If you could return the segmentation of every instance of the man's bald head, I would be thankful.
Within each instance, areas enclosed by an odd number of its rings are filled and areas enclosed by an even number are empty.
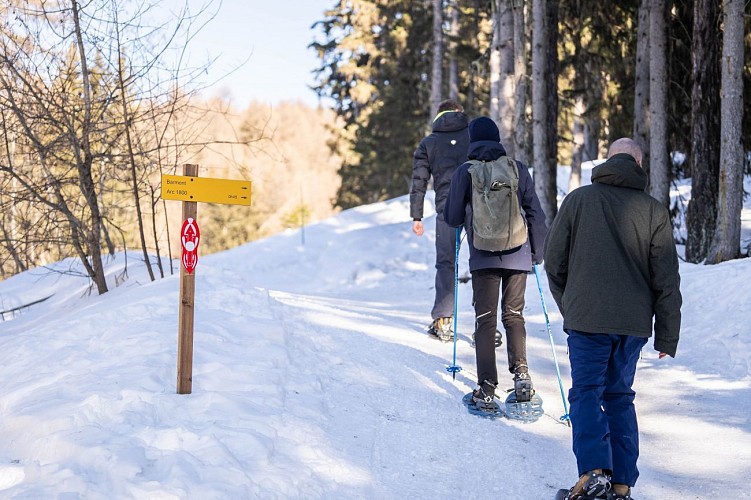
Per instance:
[[[608,151],[608,159],[617,154],[624,153],[632,156],[640,166],[642,161],[642,149],[635,141],[629,138],[620,138],[612,143]]]

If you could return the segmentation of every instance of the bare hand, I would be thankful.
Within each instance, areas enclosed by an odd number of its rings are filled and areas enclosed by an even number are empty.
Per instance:
[[[667,355],[668,357],[667,353],[661,352],[660,352],[658,356],[659,359],[662,359],[666,357]]]
[[[422,221],[413,221],[413,232],[418,236],[422,236],[424,232],[424,227]]]

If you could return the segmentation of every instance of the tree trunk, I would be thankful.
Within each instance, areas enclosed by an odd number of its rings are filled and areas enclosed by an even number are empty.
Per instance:
[[[514,116],[514,156],[525,164],[530,164],[527,150],[529,143],[527,112],[528,94],[529,88],[527,70],[527,53],[526,49],[527,43],[525,19],[525,0],[513,0],[514,32],[514,69],[515,77]]]
[[[13,261],[15,269],[12,275],[27,270],[27,266],[21,258],[19,242],[21,238],[21,232],[19,228],[17,212],[17,205],[11,196],[6,200],[0,194],[0,200],[2,200],[4,206],[10,205],[6,212],[8,220],[7,222],[8,226],[3,225],[4,245]],[[16,155],[16,140],[10,138],[4,110],[0,110],[2,115],[4,147],[6,157],[5,161],[11,170],[14,166]],[[11,178],[10,183],[10,192],[15,193],[19,191],[18,186],[18,182],[16,178]]]
[[[490,105],[489,110],[490,116],[496,123],[499,129],[501,142],[510,156],[514,156],[513,131],[514,85],[514,36],[513,13],[510,0],[493,0],[493,37],[491,48],[489,65],[490,75]]]
[[[649,145],[650,137],[649,114],[650,74],[649,50],[649,0],[641,0],[638,11],[637,44],[635,70],[634,111],[633,138],[641,147],[643,152],[642,161],[642,168],[649,173]]]
[[[515,94],[514,93],[515,68],[514,49],[514,22],[512,6],[512,0],[499,0],[500,42],[499,46],[500,60],[500,91],[498,104],[499,116],[498,123],[501,141],[509,155],[513,157],[515,153],[513,138],[514,134],[514,128],[513,115]]]
[[[583,150],[582,161],[585,162],[594,160],[600,157],[600,138],[602,126],[601,108],[605,97],[605,88],[602,82],[606,79],[602,76],[602,70],[600,66],[600,60],[595,58],[587,58],[584,62],[584,73],[585,77],[584,94],[584,127]]]
[[[706,264],[713,264],[736,258],[740,255],[740,241],[743,180],[742,113],[738,111],[743,109],[743,81],[742,77],[744,56],[744,0],[723,0],[723,41],[721,63],[721,136],[718,211],[717,223],[713,241],[706,260]]]
[[[77,162],[80,187],[90,211],[91,223],[89,231],[84,236],[90,261],[91,277],[100,295],[108,291],[102,260],[100,243],[102,224],[95,184],[92,175],[92,164],[93,160],[91,146],[89,138],[92,131],[91,112],[91,92],[88,67],[80,24],[78,0],[72,0],[71,4],[75,31],[76,43],[80,58],[83,87],[84,115],[81,133],[80,150],[75,150]],[[84,260],[84,267],[89,268],[88,263]]]
[[[666,27],[667,9],[667,0],[651,0],[650,9],[650,117],[650,169],[649,176],[650,180],[649,193],[663,205],[669,207],[669,173],[667,110],[667,31]]]
[[[134,203],[136,210],[136,219],[144,262],[148,272],[151,281],[156,281],[148,252],[145,236],[144,223],[144,219],[141,207],[137,170],[131,132],[131,124],[130,111],[128,103],[128,98],[129,94],[125,86],[125,78],[123,64],[125,57],[122,50],[119,27],[119,22],[115,16],[116,37],[115,41],[118,56],[117,69],[117,84],[120,90],[121,108],[122,109],[128,161],[130,169],[132,184],[132,191]]]
[[[451,15],[450,34],[449,73],[448,77],[449,81],[449,98],[458,102],[459,98],[459,94],[457,54],[457,42],[459,35],[459,9],[458,0],[452,0],[450,3]]]
[[[547,150],[546,174],[543,181],[545,196],[542,205],[545,212],[548,225],[550,225],[557,212],[557,178],[558,156],[558,135],[557,131],[558,109],[558,55],[557,50],[558,32],[557,27],[559,21],[558,17],[559,5],[557,1],[546,1],[546,25],[553,28],[547,30],[546,62],[547,66],[545,78],[547,88],[546,93],[548,112],[546,130],[548,137],[546,142]]]
[[[431,90],[430,97],[431,113],[429,123],[432,123],[432,121],[437,114],[439,105],[442,100],[442,82],[443,52],[443,4],[442,0],[433,0],[433,54],[431,76]]]
[[[572,128],[572,137],[573,141],[571,159],[571,167],[568,188],[568,193],[581,186],[581,167],[584,145],[584,123],[583,116],[585,109],[583,99],[583,95],[580,94],[575,97],[574,112]],[[579,75],[577,71],[577,79]]]
[[[549,7],[547,0],[533,0],[533,19],[532,68],[533,134],[534,150],[533,154],[535,189],[549,224],[557,213],[556,184],[555,171],[557,162],[553,153],[555,147],[551,144],[550,125],[554,118],[557,111],[557,99],[550,96],[550,80],[551,64],[549,51],[551,34],[547,27],[557,25],[551,23]]]
[[[157,230],[157,222],[156,217],[159,198],[154,187],[151,187],[151,224],[155,246],[156,259],[161,278],[165,277],[162,261],[158,235]]]
[[[547,143],[546,124],[548,119],[547,114],[547,106],[545,74],[547,68],[546,61],[546,35],[545,12],[546,0],[533,0],[532,15],[533,32],[532,45],[532,106],[533,138],[533,158],[534,178],[536,182],[536,191],[541,198],[542,181],[544,177],[544,165],[547,159]]]
[[[502,0],[491,0],[492,14],[492,24],[493,28],[492,35],[489,59],[489,79],[490,83],[489,92],[490,101],[489,106],[489,116],[499,127],[501,140],[503,140],[504,132],[501,128],[500,119],[501,79],[501,37],[500,4]]]
[[[581,165],[584,154],[585,140],[585,116],[586,108],[584,96],[587,85],[586,69],[583,54],[582,39],[574,35],[571,40],[573,46],[573,60],[574,82],[573,94],[574,106],[572,121],[572,144],[570,173],[568,185],[568,193],[581,186]],[[573,16],[571,29],[573,33],[581,33],[583,29],[581,6],[579,3],[577,11],[579,15]]]
[[[470,75],[467,92],[467,104],[464,110],[470,114],[476,114],[476,89],[475,89],[478,71],[478,65],[477,61],[472,61],[470,69]],[[480,0],[474,0],[473,14],[471,26],[473,33],[479,33],[481,29],[480,24],[480,18],[479,14],[480,8]],[[477,51],[479,45],[477,37],[470,37],[469,44],[473,51]]]
[[[686,261],[697,263],[706,258],[715,231],[720,153],[720,105],[719,90],[721,85],[719,64],[720,42],[718,34],[719,18],[719,7],[715,0],[694,0],[692,48],[691,142],[690,169],[692,173],[691,196],[686,215],[687,238],[685,252]]]

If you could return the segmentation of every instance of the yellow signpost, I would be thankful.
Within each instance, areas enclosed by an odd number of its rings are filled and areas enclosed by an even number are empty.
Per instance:
[[[202,202],[251,206],[251,181],[246,181],[187,176],[170,175],[162,174],[162,198],[166,200],[175,200],[191,202]]]
[[[162,175],[162,188],[161,197],[166,200],[174,200],[183,201],[182,219],[195,230],[189,233],[187,242],[184,234],[181,239],[184,254],[187,250],[192,259],[181,259],[180,286],[180,308],[179,312],[177,370],[177,394],[190,394],[192,390],[193,330],[195,296],[195,275],[194,270],[197,259],[197,246],[199,242],[197,223],[197,202],[203,202],[251,206],[251,182],[233,180],[198,177],[198,165],[187,164],[183,166],[185,175]],[[191,270],[186,270],[186,262],[193,262]]]

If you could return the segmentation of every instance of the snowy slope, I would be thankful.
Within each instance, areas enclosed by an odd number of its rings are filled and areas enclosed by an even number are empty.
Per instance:
[[[546,415],[535,424],[486,420],[467,414],[460,400],[475,384],[474,353],[468,342],[473,322],[470,284],[460,284],[457,364],[463,368],[454,381],[445,368],[452,363],[453,344],[441,344],[424,333],[432,303],[433,261],[432,216],[422,239],[412,235],[406,197],[354,209],[305,228],[305,245],[296,231],[202,258],[197,268],[193,388],[192,395],[175,394],[179,277],[149,282],[142,265],[129,253],[127,276],[123,275],[124,254],[108,263],[113,290],[101,297],[89,293],[86,279],[39,268],[0,282],[0,309],[54,295],[0,325],[0,498],[173,499],[308,498],[545,499],[577,478],[568,427],[557,420],[564,412],[535,276],[529,276],[526,299],[529,363],[536,386],[544,401]],[[639,481],[633,495],[640,499],[730,498],[751,498],[747,482],[751,461],[751,327],[751,259],[710,266],[681,264],[684,321],[677,359],[658,360],[650,342],[640,362],[636,385],[642,444]],[[569,369],[560,317],[541,277],[565,389],[569,386]],[[53,266],[58,270],[81,270],[71,259]],[[460,274],[467,274],[466,247],[462,247]],[[505,367],[505,348],[499,349],[499,367]],[[750,230],[749,211],[744,212],[745,232]]]

